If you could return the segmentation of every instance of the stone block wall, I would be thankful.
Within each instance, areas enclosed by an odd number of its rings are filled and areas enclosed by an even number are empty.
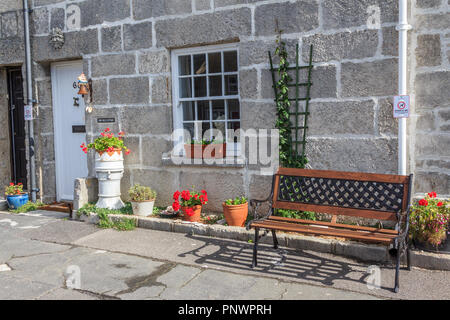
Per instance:
[[[222,199],[242,194],[260,198],[269,193],[271,177],[260,175],[259,166],[177,166],[163,161],[161,156],[171,150],[172,113],[171,49],[234,42],[238,44],[242,128],[274,128],[276,113],[267,50],[274,52],[277,22],[287,43],[291,61],[295,58],[295,44],[299,45],[302,64],[307,64],[309,45],[314,46],[309,135],[307,154],[312,168],[387,173],[397,173],[397,121],[392,118],[392,96],[397,94],[398,34],[395,28],[398,17],[398,0],[247,0],[33,0],[32,29],[33,69],[39,104],[39,118],[35,121],[39,138],[37,150],[42,194],[47,202],[55,198],[53,137],[50,62],[71,59],[84,59],[84,73],[93,80],[94,98],[94,112],[86,114],[87,140],[91,141],[108,126],[115,131],[124,130],[127,134],[126,141],[133,153],[125,161],[126,168],[122,188],[123,195],[133,183],[147,184],[159,191],[158,205],[168,205],[174,189],[194,186],[209,190],[211,202],[206,209],[220,212]],[[409,169],[416,174],[416,192],[426,192],[430,185],[441,193],[449,194],[448,137],[448,72],[449,58],[446,44],[449,40],[448,1],[411,0],[410,5],[410,22],[414,28],[410,33],[410,87],[416,114],[409,119]],[[52,27],[60,27],[65,33],[65,45],[57,51],[49,43]],[[23,61],[0,48],[0,65],[6,64],[11,57]],[[97,124],[98,117],[115,117],[114,124]],[[89,156],[89,175],[93,175],[93,157]],[[373,24],[373,15],[379,15],[379,23]]]
[[[415,173],[415,193],[424,193],[433,190],[442,196],[450,196],[450,90],[450,34],[450,10],[448,0],[417,0],[412,9],[414,14],[412,22],[414,28],[411,33],[411,75],[410,79],[412,91],[415,98],[415,115],[412,119],[410,128],[412,133],[412,169]]]

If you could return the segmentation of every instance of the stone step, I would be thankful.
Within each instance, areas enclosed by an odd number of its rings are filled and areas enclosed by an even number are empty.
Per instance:
[[[6,200],[0,199],[0,210],[4,210],[3,211],[8,209],[8,205]]]

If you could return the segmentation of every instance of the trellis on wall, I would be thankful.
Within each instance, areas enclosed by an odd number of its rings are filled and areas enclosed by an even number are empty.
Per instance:
[[[278,46],[275,53],[280,59],[278,69],[274,68],[274,64],[271,52],[269,50],[269,58],[276,104],[277,108],[277,117],[276,127],[280,132],[280,164],[285,167],[289,167],[304,168],[308,161],[306,157],[306,137],[308,126],[309,107],[311,82],[312,60],[313,46],[311,45],[309,51],[309,60],[308,65],[300,65],[299,60],[299,45],[296,43],[296,51],[295,66],[290,67],[287,58],[287,52],[285,44],[281,39],[281,33],[277,40]],[[301,81],[301,72],[306,72],[306,81]],[[295,91],[295,97],[291,92],[292,87]],[[293,78],[289,75],[294,72]],[[303,92],[299,91],[304,88]]]

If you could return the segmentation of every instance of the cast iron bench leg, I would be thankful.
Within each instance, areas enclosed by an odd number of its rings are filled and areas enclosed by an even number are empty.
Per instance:
[[[272,235],[274,244],[274,248],[277,249],[278,247],[278,241],[276,235],[275,230],[272,230]]]
[[[397,253],[397,261],[395,277],[395,285],[394,292],[397,293],[398,293],[399,289],[399,278],[400,264],[401,248],[398,248]]]
[[[259,238],[259,228],[255,228],[255,237],[254,242],[253,257],[252,268],[256,267],[257,265],[257,249]]]

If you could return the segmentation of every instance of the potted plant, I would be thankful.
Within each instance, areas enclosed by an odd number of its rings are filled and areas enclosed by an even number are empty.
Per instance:
[[[215,158],[217,159],[226,157],[226,143],[222,141],[210,140],[205,140],[203,139],[199,141],[192,139],[190,143],[185,143],[184,147],[187,158],[198,158],[203,159],[201,158],[208,159]]]
[[[7,202],[9,206],[10,209],[17,209],[19,208],[28,202],[29,198],[27,193],[23,192],[23,184],[21,183],[14,184],[12,181],[5,189],[5,194],[7,198]]]
[[[181,192],[177,190],[173,195],[174,203],[173,201],[172,208],[176,211],[181,209],[183,216],[183,220],[193,222],[199,222],[201,217],[201,212],[202,206],[208,202],[208,198],[206,190],[201,190],[200,193],[195,191],[183,190]],[[181,195],[181,201],[179,200]]]
[[[243,227],[247,218],[248,214],[248,201],[246,197],[237,197],[234,199],[228,199],[222,204],[225,218],[226,221],[229,226],[238,226]]]
[[[124,207],[124,204],[120,198],[120,181],[123,175],[124,168],[123,161],[123,152],[127,155],[131,152],[123,143],[124,132],[122,131],[116,136],[111,132],[109,128],[106,128],[94,142],[87,145],[84,143],[80,146],[85,154],[91,149],[96,150],[95,157],[95,168],[96,174],[99,184],[99,199],[96,206],[100,208],[117,209]]]
[[[156,197],[156,192],[149,187],[136,184],[129,189],[130,202],[132,206],[133,214],[141,216],[148,216],[153,213],[153,209]]]
[[[448,238],[448,222],[450,218],[450,212],[449,201],[438,199],[436,192],[430,192],[422,199],[412,206],[410,217],[410,234],[416,247],[428,251],[443,251],[450,252],[450,242]]]

